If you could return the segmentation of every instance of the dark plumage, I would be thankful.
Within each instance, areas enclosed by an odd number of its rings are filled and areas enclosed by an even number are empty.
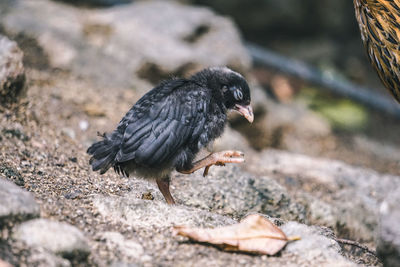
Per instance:
[[[93,144],[87,151],[91,156],[90,163],[94,171],[100,171],[101,175],[113,166],[116,172],[129,176],[131,172],[137,176],[147,178],[155,178],[160,189],[169,204],[174,203],[173,199],[169,192],[169,174],[174,169],[183,173],[190,173],[203,167],[207,169],[213,164],[220,165],[229,162],[243,162],[243,153],[231,151],[213,154],[200,161],[193,163],[193,159],[200,149],[204,147],[222,134],[226,123],[228,110],[237,110],[251,122],[253,121],[253,115],[250,105],[250,90],[245,80],[241,75],[226,68],[209,68],[197,73],[188,79],[172,79],[163,82],[143,96],[128,112],[122,119],[115,130],[110,134],[103,136],[103,140]]]

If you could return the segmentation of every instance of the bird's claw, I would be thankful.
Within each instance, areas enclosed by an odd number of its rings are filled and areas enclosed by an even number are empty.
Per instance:
[[[226,157],[231,157],[229,158],[236,157],[244,157],[244,153],[240,151],[223,151],[219,153],[224,153],[222,154]]]
[[[213,163],[209,165],[206,166],[204,171],[203,174],[204,177],[208,175],[209,170],[212,165],[221,166],[225,166],[226,163],[242,163],[245,161],[244,157],[244,153],[240,151],[223,151],[221,152],[217,152],[210,155],[213,159]]]
[[[204,170],[203,174],[203,178],[204,177],[208,175],[208,172],[210,168],[212,165],[207,165]]]
[[[223,152],[219,152],[215,153],[212,155],[214,159],[214,165],[224,166],[226,162],[227,163],[241,163],[245,161],[244,157],[244,153],[240,151],[221,151]]]

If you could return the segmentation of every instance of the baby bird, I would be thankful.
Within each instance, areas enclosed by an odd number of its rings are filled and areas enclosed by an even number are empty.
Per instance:
[[[204,167],[204,175],[206,175],[210,166],[244,162],[244,153],[237,151],[226,151],[213,153],[199,161],[193,162],[197,153],[222,134],[227,121],[227,111],[232,110],[237,111],[251,123],[254,117],[250,103],[251,99],[249,86],[243,76],[225,67],[215,67],[202,70],[188,79],[176,78],[164,81],[143,96],[128,112],[122,119],[115,130],[110,134],[104,134],[102,140],[93,144],[88,148],[87,153],[91,155],[90,161],[93,171],[99,171],[103,175],[111,166],[118,173],[128,176],[132,174],[138,177],[156,179],[157,185],[168,204],[176,204],[169,190],[170,174],[174,169],[182,173],[189,174]]]

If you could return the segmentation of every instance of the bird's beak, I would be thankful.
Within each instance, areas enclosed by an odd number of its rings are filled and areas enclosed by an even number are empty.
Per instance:
[[[244,106],[237,104],[236,104],[234,108],[237,111],[243,116],[251,123],[253,122],[254,118],[254,116],[252,108],[250,105]]]

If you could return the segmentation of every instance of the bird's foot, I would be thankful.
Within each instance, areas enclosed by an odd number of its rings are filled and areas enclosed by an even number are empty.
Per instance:
[[[228,150],[230,151],[223,151],[210,154],[209,156],[204,159],[210,158],[210,164],[206,165],[203,174],[204,177],[208,175],[209,170],[212,165],[219,166],[225,166],[226,163],[242,163],[245,161],[244,157],[244,153],[240,151],[234,151]]]
[[[185,174],[189,174],[194,172],[202,168],[206,168],[205,169],[203,173],[203,176],[207,176],[209,168],[213,165],[220,166],[225,166],[226,163],[242,163],[245,161],[244,157],[244,153],[239,151],[234,151],[230,150],[228,151],[224,151],[220,152],[212,153],[206,157],[194,163],[192,168],[188,170],[177,170],[180,172]]]

